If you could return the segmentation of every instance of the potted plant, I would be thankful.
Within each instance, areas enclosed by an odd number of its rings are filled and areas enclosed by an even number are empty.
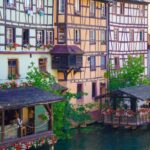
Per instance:
[[[39,12],[38,12],[40,16],[44,16],[44,14],[45,14],[43,10],[41,10],[43,9],[39,10]]]

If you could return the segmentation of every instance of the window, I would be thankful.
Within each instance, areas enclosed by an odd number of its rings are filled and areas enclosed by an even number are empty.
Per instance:
[[[145,6],[143,5],[139,5],[139,16],[144,16],[145,14]]]
[[[75,29],[74,34],[74,43],[80,43],[80,29]]]
[[[84,97],[82,96],[83,90],[83,85],[81,84],[77,84],[77,91],[78,97],[77,95],[77,100],[80,100]]]
[[[29,43],[29,29],[23,29],[23,46],[30,44]]]
[[[37,9],[42,10],[44,9],[44,0],[37,0]]]
[[[92,84],[92,98],[95,98],[97,93],[96,90],[96,83],[94,81]]]
[[[14,7],[16,2],[15,0],[7,0],[7,6],[12,7]]]
[[[46,37],[47,42],[45,43],[49,44],[53,44],[53,31],[47,31],[47,39]]]
[[[101,7],[101,15],[102,19],[104,17],[106,17],[106,4],[102,4]]]
[[[79,14],[80,12],[80,0],[75,0],[75,13]]]
[[[96,67],[95,56],[90,56],[90,71],[95,71],[96,69]]]
[[[114,29],[114,41],[118,41],[119,39],[119,30],[118,29]]]
[[[134,30],[130,30],[130,41],[134,41]]]
[[[11,44],[15,42],[15,30],[16,29],[7,27],[6,30],[6,44]]]
[[[90,30],[90,35],[89,33],[90,38],[89,36],[90,40],[90,44],[96,43],[96,34],[95,30]]]
[[[117,71],[120,67],[119,58],[119,57],[115,57],[114,60],[114,66]]]
[[[58,10],[59,14],[64,14],[65,12],[65,0],[59,0],[59,6]]]
[[[102,69],[106,69],[106,55],[101,55],[101,64],[100,65]]]
[[[90,16],[95,16],[95,2],[92,0],[90,0]]]
[[[39,70],[42,72],[46,72],[47,70],[47,59],[46,58],[43,58],[39,59]]]
[[[125,4],[124,3],[120,3],[120,14],[124,14]]]
[[[28,9],[26,10],[30,9],[31,11],[32,7],[32,0],[24,0],[25,4],[25,9]]]
[[[37,45],[41,45],[40,46],[44,44],[44,31],[42,30],[38,30],[37,33]]]
[[[144,31],[140,31],[140,41],[144,41]]]
[[[58,43],[65,43],[66,39],[66,31],[65,27],[59,27],[58,30]]]
[[[8,62],[8,78],[11,79],[17,79],[19,77],[18,68],[18,60],[16,59],[9,59]]]
[[[112,13],[115,13],[116,15],[117,11],[117,3],[114,3],[112,6]]]
[[[106,84],[101,82],[100,85],[100,95],[107,93],[106,92]]]
[[[101,30],[101,44],[106,44],[106,30]]]

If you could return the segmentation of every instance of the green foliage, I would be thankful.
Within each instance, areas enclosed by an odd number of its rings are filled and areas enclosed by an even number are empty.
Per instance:
[[[47,91],[49,91],[64,97],[65,101],[56,103],[53,103],[53,108],[54,122],[54,132],[59,138],[63,139],[70,138],[71,136],[71,129],[70,131],[71,125],[70,120],[72,120],[76,121],[80,123],[84,122],[87,118],[89,118],[87,114],[86,115],[84,109],[79,108],[78,110],[75,110],[71,104],[70,103],[70,99],[73,98],[77,98],[78,96],[78,94],[74,94],[69,92],[62,94],[61,91],[57,90],[53,90],[52,86],[57,83],[56,82],[55,77],[48,73],[40,72],[39,69],[34,66],[34,63],[31,63],[30,67],[29,65],[29,70],[26,78],[29,83],[32,83],[32,85],[38,87]]]
[[[107,72],[106,71],[105,77],[109,79],[109,90],[114,90],[120,88],[134,86],[140,84],[142,81],[145,68],[143,62],[143,56],[135,57],[129,56],[127,61],[123,64],[123,67],[118,70],[111,70]]]

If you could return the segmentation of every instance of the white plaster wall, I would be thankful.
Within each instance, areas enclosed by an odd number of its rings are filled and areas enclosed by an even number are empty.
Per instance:
[[[0,82],[6,82],[8,78],[8,59],[18,59],[19,63],[19,71],[20,79],[18,80],[22,81],[20,80],[25,80],[26,76],[26,74],[28,71],[28,67],[32,61],[33,62],[34,62],[36,67],[38,67],[38,62],[39,58],[47,58],[47,71],[54,75],[55,75],[54,69],[52,72],[51,67],[51,58],[50,54],[32,54],[31,58],[30,55],[31,54],[16,54],[10,55],[6,54],[4,55],[0,54]]]

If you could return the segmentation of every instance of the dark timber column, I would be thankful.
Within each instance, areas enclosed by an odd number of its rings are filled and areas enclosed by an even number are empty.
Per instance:
[[[5,135],[4,131],[5,133],[5,110],[3,108],[2,113],[2,122],[1,126],[2,124],[1,129],[2,135],[1,133],[2,139],[2,141],[4,141]]]
[[[136,112],[137,103],[136,105],[137,98],[136,100],[136,98],[132,98],[130,99],[131,105],[131,110],[135,112]]]
[[[46,110],[47,110],[49,117],[49,130],[53,130],[53,111],[52,104],[47,104],[45,105],[44,105]]]
[[[116,104],[117,106],[116,102],[116,98],[113,98],[111,99],[113,103],[113,109],[116,110]]]

